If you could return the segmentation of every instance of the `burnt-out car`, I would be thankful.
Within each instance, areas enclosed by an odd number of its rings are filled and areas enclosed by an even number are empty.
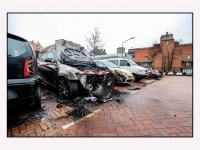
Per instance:
[[[7,66],[7,102],[8,110],[18,108],[22,106],[26,106],[29,105],[33,108],[38,110],[41,106],[41,93],[39,83],[38,68],[36,56],[34,51],[30,43],[26,40],[18,36],[11,34],[8,33],[7,36],[8,47]]]
[[[73,99],[77,97],[81,93],[86,93],[90,96],[93,96],[107,98],[114,87],[115,78],[111,71],[104,68],[98,67],[94,61],[90,57],[85,49],[80,45],[66,40],[60,39],[62,40],[56,40],[54,47],[54,49],[47,52],[40,57],[38,61],[39,70],[41,74],[42,80],[41,82],[52,87],[56,88],[58,93],[62,98],[69,99]]]

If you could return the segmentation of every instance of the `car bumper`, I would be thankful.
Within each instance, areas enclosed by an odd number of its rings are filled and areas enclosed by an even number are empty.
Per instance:
[[[31,105],[33,103],[34,99],[34,93],[36,92],[36,88],[38,83],[36,79],[34,78],[28,78],[26,79],[8,79],[7,92],[7,99],[8,109],[14,107],[18,107],[26,105]]]
[[[146,79],[148,76],[148,74],[137,74],[137,80]]]

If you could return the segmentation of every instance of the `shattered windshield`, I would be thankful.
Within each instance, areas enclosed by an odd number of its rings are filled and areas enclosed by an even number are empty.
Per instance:
[[[109,66],[109,67],[114,68],[120,68],[120,67],[111,62],[107,61],[105,61],[103,62]]]
[[[136,63],[131,60],[128,60],[129,63],[131,63],[131,65],[136,66],[138,66]]]

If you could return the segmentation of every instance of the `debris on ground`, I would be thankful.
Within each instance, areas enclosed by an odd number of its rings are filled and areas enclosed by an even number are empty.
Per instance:
[[[61,104],[56,104],[58,105],[55,107],[59,108],[63,106]]]

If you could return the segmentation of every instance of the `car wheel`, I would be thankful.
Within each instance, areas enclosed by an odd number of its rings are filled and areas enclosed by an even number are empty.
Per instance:
[[[32,105],[32,109],[35,110],[42,108],[41,107],[41,92],[40,87],[38,84],[36,92],[34,94],[34,104]]]
[[[78,93],[78,82],[76,81],[70,81],[64,77],[59,77],[58,82],[58,93],[61,98],[71,99],[75,99],[73,98],[77,97]]]
[[[137,80],[137,78],[135,74],[133,74],[133,82],[136,82]]]

